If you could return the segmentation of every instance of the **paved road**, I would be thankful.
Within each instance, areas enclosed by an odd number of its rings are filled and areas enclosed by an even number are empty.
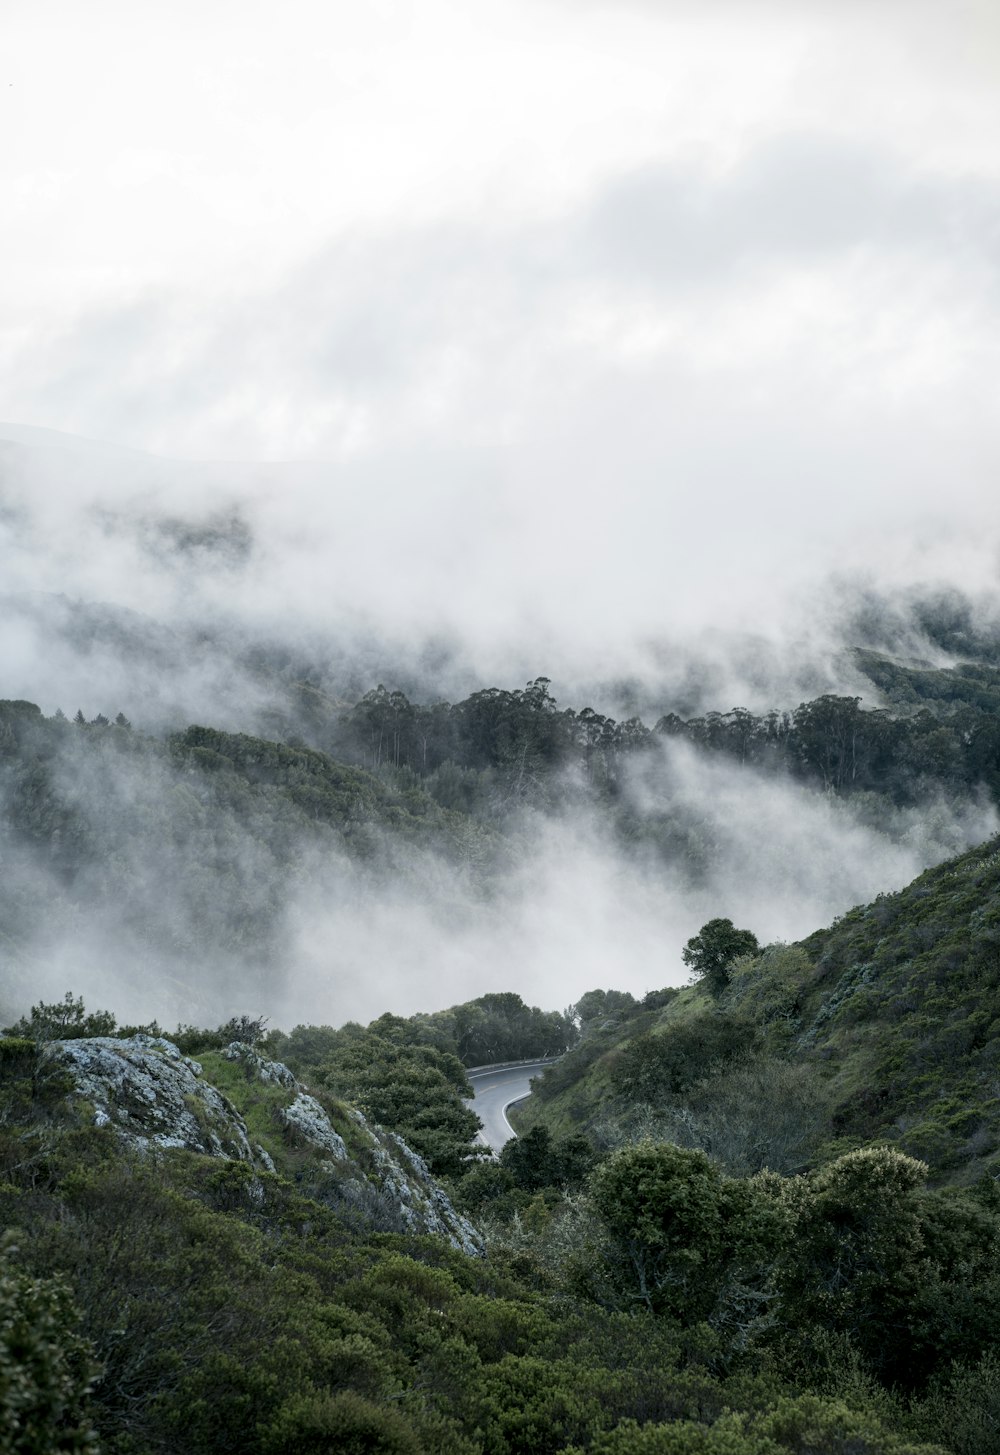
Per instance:
[[[467,1075],[475,1090],[474,1100],[470,1103],[485,1126],[479,1134],[480,1140],[497,1152],[516,1134],[507,1120],[505,1112],[514,1103],[529,1095],[531,1078],[540,1074],[553,1060],[549,1060],[469,1069]]]

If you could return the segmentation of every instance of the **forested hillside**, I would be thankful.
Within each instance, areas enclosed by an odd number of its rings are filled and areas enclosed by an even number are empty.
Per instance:
[[[444,861],[458,882],[477,884],[504,847],[490,828],[443,808],[415,783],[387,782],[312,750],[196,727],[162,738],[138,732],[125,719],[87,723],[43,717],[33,703],[0,704],[0,785],[5,873],[0,893],[6,954],[12,962],[43,958],[72,942],[75,956],[139,963],[152,986],[163,976],[197,998],[231,985],[260,996],[262,982],[280,983],[292,886],[326,881],[337,869],[354,894],[374,882],[401,883],[420,871],[421,857]]]
[[[613,790],[622,761],[653,746],[657,738],[682,738],[704,751],[726,754],[740,764],[789,775],[837,793],[872,792],[898,803],[917,803],[935,788],[954,793],[984,784],[996,801],[1000,801],[1000,665],[968,664],[946,669],[909,668],[871,651],[858,651],[857,664],[873,684],[873,704],[862,705],[862,698],[827,695],[788,710],[756,714],[740,707],[683,718],[673,711],[660,717],[651,728],[635,717],[619,721],[590,709],[560,708],[550,693],[549,679],[539,678],[522,690],[486,689],[457,704],[415,705],[402,693],[379,686],[340,719],[329,740],[342,755],[370,767],[404,766],[427,780],[434,795],[470,806],[483,802],[483,787],[477,776],[506,771],[506,794],[530,796],[560,767],[580,770],[588,781]],[[442,773],[445,764],[459,772]]]
[[[597,994],[583,998],[582,1041],[540,1080],[521,1121],[559,1131],[585,1129],[604,1147],[644,1131],[704,1149],[733,1171],[801,1171],[841,1152],[880,1141],[928,1162],[936,1182],[965,1182],[1000,1175],[1000,1087],[996,1076],[1000,1045],[1000,838],[963,855],[927,871],[904,890],[855,909],[798,944],[776,945],[733,959],[721,988],[702,979],[690,988],[653,993],[643,1001]]]
[[[998,1450],[1000,1250],[995,1065],[1000,929],[1000,841],[944,865],[796,945],[740,954],[755,937],[716,919],[691,940],[697,986],[645,996],[593,989],[566,1016],[539,1011],[507,992],[409,1019],[386,1014],[367,1027],[297,1026],[287,1034],[240,1015],[213,1031],[179,1026],[174,1045],[73,998],[38,1006],[0,1037],[0,1210],[9,1231],[0,1265],[0,1413],[11,1452],[300,1452],[332,1450],[467,1455],[786,1455],[989,1455]],[[541,1080],[499,1162],[476,1154],[462,1061],[552,1050],[572,1046]],[[199,1092],[176,1097],[177,1130],[141,1088],[162,1060]],[[413,1232],[417,1196],[400,1179],[393,1156],[415,1169],[442,1232]],[[473,1219],[486,1254],[454,1246],[461,1212]],[[444,1180],[438,1190],[399,1140],[400,1132]],[[130,1082],[115,1071],[117,1046],[135,1069]],[[374,1138],[352,1101],[387,1129]]]
[[[1000,102],[997,3],[587,0],[22,4],[0,5],[3,234],[0,459],[0,1455],[1000,1455],[1000,408]]]
[[[822,696],[784,713],[665,714],[651,726],[559,706],[545,679],[424,708],[385,688],[315,725],[322,747],[197,727],[145,733],[121,713],[46,717],[31,702],[0,705],[0,777],[4,802],[3,955],[23,985],[33,966],[84,967],[88,1006],[103,957],[123,967],[140,994],[167,988],[188,1019],[121,1026],[111,1009],[88,1009],[73,990],[62,1002],[13,1003],[0,1041],[0,1200],[11,1235],[3,1245],[0,1389],[10,1451],[347,1451],[536,1455],[987,1455],[1000,1447],[1000,838],[928,868],[915,882],[796,942],[761,944],[720,914],[687,945],[697,984],[658,959],[644,996],[614,986],[578,992],[567,1010],[542,1010],[504,987],[502,955],[490,960],[492,990],[406,1015],[274,1027],[260,1013],[261,995],[281,981],[296,933],[312,937],[337,896],[396,927],[388,956],[365,964],[376,994],[389,985],[404,939],[432,899],[433,955],[481,920],[488,940],[509,913],[510,882],[557,823],[573,839],[614,846],[587,883],[668,874],[691,896],[726,888],[704,801],[678,786],[709,763],[757,784],[794,785],[801,806],[830,803],[869,837],[902,844],[923,818],[957,825],[956,804],[990,817],[999,792],[995,669],[906,667],[881,656],[864,666],[885,693],[878,708]],[[182,1095],[185,1138],[142,1130],[151,1107],[120,1087],[110,1102],[66,1068],[88,1063],[58,1047],[92,1040],[97,1064],[164,1056],[205,1087]],[[558,1054],[497,1161],[477,1146],[465,1067]],[[418,1197],[446,1229],[473,1220],[465,1249],[416,1228]],[[220,1142],[204,1106],[222,1107],[253,1153]],[[198,1009],[225,1001],[232,1017],[210,1031]]]
[[[121,981],[126,960],[142,962],[150,986],[182,985],[207,1017],[238,985],[259,986],[263,1001],[294,972],[316,907],[388,894],[432,904],[438,918],[470,920],[505,894],[531,856],[552,857],[543,840],[551,826],[577,846],[599,837],[605,855],[635,866],[652,882],[667,868],[674,891],[728,892],[724,880],[750,871],[754,813],[783,818],[800,806],[835,834],[867,835],[862,855],[879,856],[889,844],[926,865],[994,829],[1000,794],[999,669],[986,663],[947,669],[908,668],[868,652],[862,660],[887,706],[831,695],[762,716],[740,708],[688,718],[667,712],[651,725],[557,704],[544,677],[516,690],[489,687],[457,703],[418,704],[381,686],[340,710],[302,682],[303,702],[312,692],[311,745],[293,731],[280,742],[198,725],[163,734],[143,731],[122,713],[45,717],[31,702],[0,703],[0,785],[6,870],[0,892],[6,952],[26,985],[36,964],[69,954]],[[715,804],[729,799],[738,821],[726,824]],[[803,888],[812,903],[824,890],[814,875]],[[782,853],[801,861],[787,827]],[[828,803],[844,805],[836,822],[829,818]]]

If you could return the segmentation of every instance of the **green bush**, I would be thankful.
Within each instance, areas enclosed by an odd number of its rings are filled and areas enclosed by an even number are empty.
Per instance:
[[[421,1455],[422,1447],[410,1424],[396,1411],[377,1406],[349,1391],[333,1394],[326,1391],[313,1391],[294,1396],[283,1404],[274,1419],[263,1428],[260,1446],[262,1455],[347,1455]]]
[[[79,1319],[66,1286],[56,1280],[34,1278],[16,1266],[17,1249],[10,1233],[0,1243],[0,1455],[79,1455],[97,1450],[97,1440],[89,1417],[88,1396],[98,1369],[89,1346],[78,1334]]]

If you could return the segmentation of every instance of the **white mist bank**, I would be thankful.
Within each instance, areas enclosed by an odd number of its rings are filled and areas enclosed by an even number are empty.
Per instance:
[[[717,556],[734,529],[708,498],[681,534],[669,528],[663,546],[640,507],[597,510],[568,500],[550,516],[544,497],[501,498],[457,467],[427,482],[419,461],[390,461],[391,468],[199,466],[69,441],[54,443],[47,432],[13,431],[22,440],[0,454],[0,692],[72,713],[118,712],[152,729],[196,720],[258,732],[274,705],[273,690],[248,661],[259,644],[284,654],[340,701],[349,702],[381,680],[429,700],[457,699],[486,684],[512,687],[546,674],[560,703],[654,720],[664,711],[788,708],[824,692],[850,693],[876,706],[877,695],[850,658],[852,645],[883,645],[928,662],[942,657],[914,617],[914,594],[961,590],[975,625],[999,635],[998,530],[991,505],[942,527],[910,500],[891,539],[855,530],[846,567],[842,530],[808,525],[808,552],[782,529],[747,534],[739,570]]]
[[[102,868],[89,896],[67,909],[62,889],[37,859],[20,867],[31,893],[64,905],[6,960],[1,1010],[12,1018],[38,999],[58,999],[68,989],[127,1021],[219,1023],[235,1013],[265,1014],[276,1024],[365,1022],[388,1009],[400,1014],[437,1009],[497,989],[517,990],[529,1003],[561,1009],[595,986],[622,988],[636,994],[687,980],[680,949],[707,919],[723,915],[754,931],[762,943],[800,938],[877,893],[901,888],[926,867],[999,831],[1000,819],[992,805],[974,799],[895,812],[879,831],[862,822],[852,804],[669,741],[629,771],[627,792],[649,838],[641,852],[617,844],[607,820],[588,810],[526,814],[513,835],[510,866],[484,878],[474,862],[447,861],[429,849],[405,849],[390,839],[381,870],[300,842],[290,866],[272,858],[268,844],[224,821],[218,825],[228,862],[254,895],[270,896],[277,906],[275,951],[263,960],[207,942],[199,930],[203,841],[193,835],[198,805],[156,772],[69,784],[81,802],[99,796],[106,814],[130,813],[168,824],[168,832],[143,841],[140,859],[129,866],[127,905],[114,890],[115,865]],[[655,831],[666,823],[682,845],[670,859],[656,850]]]
[[[472,901],[438,865],[434,877],[359,898],[344,880],[335,878],[289,907],[293,949],[286,992],[273,1006],[278,1019],[367,1020],[387,1007],[404,1015],[465,1000],[490,990],[514,989],[532,1004],[561,1009],[595,986],[623,988],[639,997],[648,990],[685,983],[689,974],[680,957],[683,946],[707,919],[722,915],[755,932],[762,943],[804,937],[855,905],[905,886],[926,867],[998,833],[1000,817],[987,801],[937,802],[897,813],[882,833],[855,820],[850,803],[713,758],[703,758],[683,743],[669,743],[634,779],[630,790],[647,814],[670,814],[687,825],[700,846],[705,882],[692,889],[682,863],[668,864],[650,852],[638,859],[609,841],[606,824],[589,815],[534,819],[525,827],[520,863],[487,902]]]

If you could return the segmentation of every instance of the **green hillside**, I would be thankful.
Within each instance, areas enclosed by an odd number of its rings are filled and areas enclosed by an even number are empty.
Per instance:
[[[719,919],[699,932],[698,984],[647,994],[591,990],[567,1013],[541,1010],[500,989],[441,1011],[280,1031],[242,1014],[211,1032],[186,1024],[168,1047],[155,1024],[118,1030],[112,1011],[86,1012],[81,999],[38,1005],[0,1038],[0,1455],[322,1454],[489,1455],[1000,1455],[1000,1084],[1000,837],[851,912],[800,942],[711,961],[712,924],[730,947],[755,948],[754,935]],[[199,726],[158,738],[119,721],[46,718],[29,702],[0,705],[0,782],[4,803],[0,921],[6,958],[84,944],[94,925],[147,975],[168,964],[194,983],[205,965],[237,1013],[282,964],[286,895],[331,864],[355,894],[398,880],[417,905],[430,861],[482,903],[519,851],[519,814],[598,806],[615,842],[634,838],[643,810],[623,791],[629,754],[657,753],[657,732],[557,709],[541,679],[519,694],[491,690],[424,720],[394,694],[371,694],[342,721],[343,755]],[[863,713],[857,699],[825,698],[764,720],[739,711],[658,727],[759,773],[795,776],[809,789],[885,805],[994,789],[996,715],[986,698],[951,712],[936,689],[918,711],[902,705]],[[464,1065],[556,1052],[570,1046],[520,1113],[520,1135],[495,1162],[475,1152]],[[162,1097],[133,1090],[171,1076],[180,1135],[159,1129]],[[130,1092],[112,1070],[127,1039],[139,1080]],[[664,843],[684,861],[684,827],[668,821]],[[264,1051],[229,1057],[230,1041],[247,1039]]]
[[[236,1020],[212,1033],[185,1027],[180,1048],[117,1028],[111,1012],[87,1013],[78,999],[38,1008],[0,1039],[0,1217],[10,1233],[0,1245],[0,1411],[12,1455],[94,1451],[131,1455],[358,1451],[394,1455],[988,1455],[1000,1453],[1000,1214],[996,1061],[1000,982],[1000,838],[851,913],[797,945],[765,947],[683,991],[587,993],[578,1004],[582,1038],[542,1080],[499,1164],[469,1155],[474,1121],[460,1106],[465,1077],[456,1051],[506,1050],[570,1032],[566,1020],[499,993],[434,1014],[271,1033],[264,1044],[309,1077],[309,1089],[255,1051],[225,1046],[234,1032],[260,1038],[261,1023]],[[176,1090],[165,1132],[161,1100],[140,1090],[157,1075]],[[424,1148],[432,1171],[407,1152],[396,1131]],[[353,1100],[385,1126],[367,1133]],[[121,1081],[119,1047],[134,1071]]]
[[[608,1146],[646,1127],[702,1147],[744,1171],[768,1164],[789,1172],[846,1149],[880,1141],[927,1161],[939,1180],[967,1182],[1000,1170],[1000,1083],[1000,839],[927,871],[898,894],[880,896],[794,946],[773,946],[734,965],[727,990],[716,1000],[698,985],[681,991],[656,1010],[637,1004],[585,1027],[582,1042],[541,1079],[531,1102],[519,1113],[521,1126],[542,1125],[559,1134],[582,1128]]]

